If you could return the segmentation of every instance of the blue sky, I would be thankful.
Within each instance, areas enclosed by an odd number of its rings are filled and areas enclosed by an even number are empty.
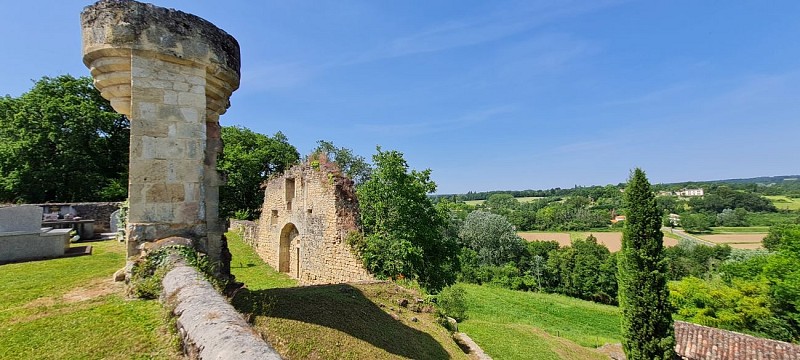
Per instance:
[[[201,16],[236,37],[242,48],[242,81],[228,112],[221,119],[222,125],[240,125],[265,134],[282,131],[303,155],[324,138],[369,158],[377,146],[402,151],[413,169],[431,168],[440,193],[512,189],[537,189],[625,182],[631,168],[642,167],[653,183],[796,174],[800,172],[800,3],[796,1],[374,1],[226,1],[163,0],[155,3]],[[4,3],[0,18],[3,54],[0,58],[0,95],[17,96],[31,87],[31,79],[68,73],[78,76],[89,75],[81,60],[79,13],[90,1],[17,1]]]

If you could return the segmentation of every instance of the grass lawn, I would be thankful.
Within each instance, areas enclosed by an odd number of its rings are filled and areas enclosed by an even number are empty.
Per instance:
[[[796,211],[800,210],[800,198],[791,198],[784,196],[764,196],[771,201],[776,208],[781,209]]]
[[[297,286],[297,281],[290,277],[286,274],[278,272],[268,265],[246,244],[241,239],[240,235],[234,232],[228,232],[226,235],[228,242],[229,249],[232,255],[231,268],[231,272],[235,277],[237,281],[245,283],[249,290],[256,290],[291,287]]]
[[[516,291],[468,284],[464,284],[467,293],[468,311],[468,319],[459,325],[459,330],[468,333],[491,357],[499,359],[602,359],[607,357],[592,348],[608,343],[621,343],[619,310],[615,307],[599,304],[558,295]]]
[[[266,264],[235,233],[227,233],[230,249],[233,256],[232,271],[238,281],[244,282],[249,290],[238,295],[233,303],[242,312],[254,314],[253,321],[257,330],[271,343],[282,356],[293,359],[398,359],[403,358],[426,359],[468,359],[445,329],[435,322],[433,314],[425,311],[418,312],[410,311],[419,295],[412,291],[390,282],[309,286],[297,287],[296,282],[284,274],[276,272]],[[398,306],[399,299],[407,299],[413,304],[406,307]]]
[[[165,310],[154,300],[129,300],[125,298],[123,285],[111,281],[111,275],[125,264],[124,244],[112,241],[77,244],[93,246],[93,255],[87,256],[2,265],[0,271],[0,359],[84,359],[93,358],[116,359],[145,358],[181,358],[177,339],[168,329]]]

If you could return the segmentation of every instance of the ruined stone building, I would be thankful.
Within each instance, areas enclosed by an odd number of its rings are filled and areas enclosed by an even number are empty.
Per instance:
[[[264,202],[256,236],[252,244],[259,256],[276,269],[298,279],[301,284],[323,284],[369,280],[374,279],[364,268],[359,258],[355,256],[346,240],[348,234],[358,230],[358,204],[352,181],[325,166],[314,166],[303,164],[292,167],[281,176],[270,179],[266,184]]]

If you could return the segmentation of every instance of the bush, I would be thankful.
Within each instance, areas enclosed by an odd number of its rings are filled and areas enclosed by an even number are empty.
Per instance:
[[[456,319],[457,321],[461,321],[467,318],[466,313],[468,309],[466,301],[465,291],[463,287],[457,284],[442,289],[437,298],[438,311],[440,315],[450,317]]]

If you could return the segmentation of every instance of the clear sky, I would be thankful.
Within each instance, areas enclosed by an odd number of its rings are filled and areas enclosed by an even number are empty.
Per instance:
[[[431,168],[440,193],[458,193],[470,191],[539,189],[625,182],[631,167],[642,167],[653,183],[800,174],[800,1],[535,1],[225,1],[165,0],[155,3],[201,16],[236,37],[242,48],[242,85],[231,98],[232,106],[221,119],[222,125],[240,125],[264,134],[284,133],[303,155],[311,151],[317,140],[326,139],[369,158],[377,146],[402,151],[413,169]],[[82,64],[79,13],[91,1],[30,1],[3,1],[0,13],[0,95],[17,96],[31,88],[32,80],[67,73],[78,76],[90,74]]]

